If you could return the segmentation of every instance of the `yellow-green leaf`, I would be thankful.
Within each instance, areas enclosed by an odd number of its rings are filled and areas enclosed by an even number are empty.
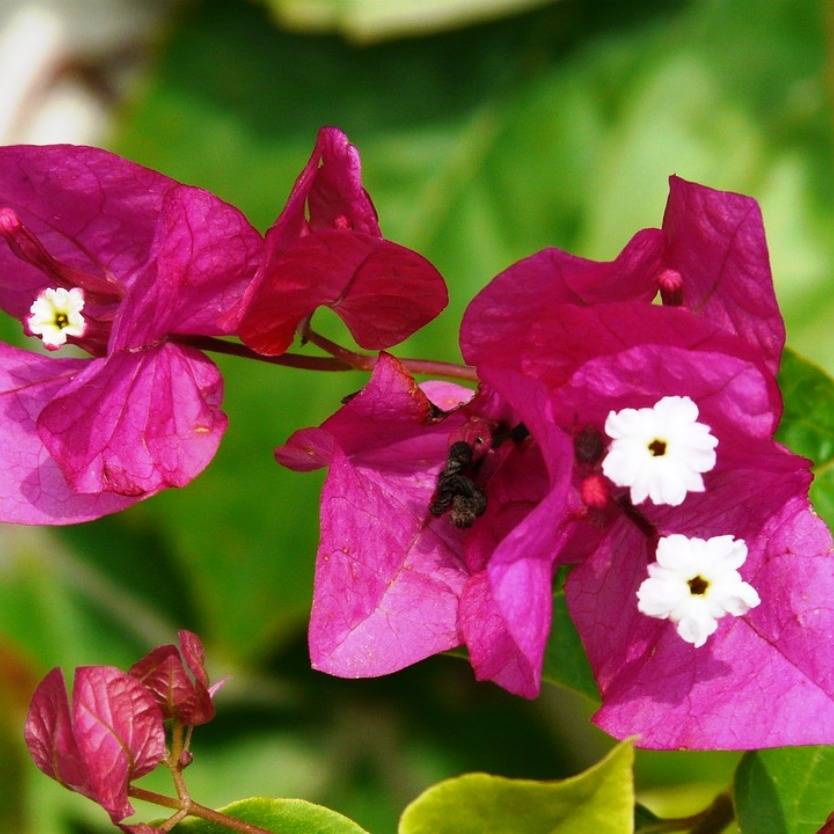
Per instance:
[[[614,749],[603,761],[581,774],[565,780],[546,782],[510,779],[479,773],[469,774],[442,782],[429,789],[408,806],[400,821],[399,834],[537,834],[629,834],[634,828],[633,747],[627,742]]]

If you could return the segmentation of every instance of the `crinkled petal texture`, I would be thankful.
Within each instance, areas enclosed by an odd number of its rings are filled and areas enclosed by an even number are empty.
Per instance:
[[[215,712],[208,686],[208,677],[205,670],[203,645],[196,635],[188,631],[179,631],[180,649],[170,644],[157,647],[130,668],[129,674],[145,685],[155,698],[166,718],[175,718],[184,724],[194,726],[207,723],[213,719]],[[187,667],[193,677],[188,676]]]
[[[572,304],[541,305],[539,309],[520,310],[517,320],[508,315],[504,341],[492,339],[496,330],[474,315],[466,314],[461,338],[465,356],[470,345],[468,361],[476,362],[484,374],[495,368],[511,368],[542,381],[552,390],[565,384],[580,367],[596,357],[616,354],[624,350],[646,344],[660,345],[697,352],[719,352],[743,358],[771,377],[758,352],[742,340],[714,323],[680,308],[624,302],[614,302],[583,306]],[[773,408],[772,430],[776,427],[781,411],[781,398],[775,380],[769,379],[768,386]]]
[[[739,572],[760,594],[762,604],[742,617],[724,617],[705,645],[697,649],[677,636],[673,623],[643,616],[637,609],[637,591],[655,557],[655,538],[625,514],[615,517],[591,555],[571,572],[566,589],[569,606],[602,691],[603,705],[594,720],[619,738],[638,733],[641,746],[653,748],[739,749],[834,741],[834,674],[825,647],[834,633],[834,575],[831,536],[807,504],[808,462],[786,452],[771,440],[772,408],[768,382],[754,366],[732,356],[684,351],[649,345],[588,362],[555,397],[563,420],[578,411],[600,425],[609,410],[644,405],[666,395],[687,394],[698,404],[701,417],[719,439],[717,467],[705,474],[706,492],[689,494],[681,507],[640,506],[641,511],[660,536],[676,533],[703,538],[729,534],[745,541],[750,554]]]
[[[461,350],[469,364],[506,362],[522,356],[534,361],[553,346],[558,357],[563,354],[562,330],[573,329],[564,345],[569,353],[582,331],[569,322],[560,328],[559,316],[570,312],[560,305],[582,306],[634,301],[636,314],[642,314],[664,282],[664,276],[673,276],[678,289],[665,301],[682,305],[715,329],[734,335],[747,346],[747,354],[762,361],[773,374],[778,368],[786,332],[775,297],[761,213],[755,200],[742,195],[718,191],[672,176],[662,229],[644,229],[635,235],[613,262],[593,262],[550,247],[518,262],[497,276],[469,305],[461,327]],[[681,337],[690,330],[705,332],[692,316]],[[549,325],[555,325],[556,331],[548,336]]]
[[[261,239],[239,212],[206,192],[172,183],[158,200],[153,239],[148,243],[139,275],[133,275],[114,322],[106,357],[83,362],[56,361],[48,365],[33,358],[29,364],[54,381],[29,392],[24,425],[26,444],[17,444],[16,458],[33,462],[31,473],[17,465],[7,477],[10,492],[22,481],[25,494],[33,494],[32,484],[48,480],[48,493],[67,507],[58,513],[40,496],[3,519],[36,523],[68,523],[102,515],[126,507],[123,495],[138,500],[166,487],[185,485],[204,469],[215,453],[228,421],[220,409],[223,384],[217,366],[196,350],[167,340],[170,333],[221,334],[235,329],[240,313],[240,300],[253,275]],[[20,410],[21,393],[9,380],[9,399]],[[16,363],[17,356],[4,351],[0,360]],[[44,451],[48,452],[65,479],[64,485]]]
[[[663,220],[665,241],[664,266],[679,273],[682,279],[682,302],[691,311],[738,335],[750,345],[761,351],[771,372],[777,372],[785,340],[785,329],[775,296],[761,212],[755,199],[734,193],[718,191],[672,176],[670,180],[670,192]]]
[[[0,519],[5,522],[27,524],[68,524],[82,522],[124,509],[136,500],[114,493],[80,494],[70,487],[55,459],[49,453],[38,435],[37,420],[43,409],[88,368],[88,360],[49,358],[0,343],[0,418],[2,425],[0,436]]]
[[[467,565],[475,571],[466,584],[461,602],[461,629],[477,679],[494,681],[509,691],[530,698],[539,693],[543,656],[551,625],[553,564],[568,530],[566,519],[574,507],[570,484],[572,449],[571,440],[553,422],[546,389],[511,371],[490,375],[488,385],[514,407],[515,418],[522,421],[536,441],[511,450],[488,483],[489,502],[487,512],[468,536],[465,545]]]
[[[80,792],[102,806],[116,823],[134,813],[128,798],[128,783],[151,771],[165,756],[165,739],[162,715],[150,692],[132,677],[112,667],[82,667],[76,670],[71,712],[62,673],[56,668],[41,682],[33,697],[25,727],[26,742],[37,766],[45,773],[71,789]]]
[[[570,442],[548,417],[546,389],[514,372],[495,379],[491,394],[482,392],[470,402],[471,391],[444,382],[423,385],[438,407],[458,410],[441,417],[399,363],[383,354],[366,388],[320,428],[299,431],[277,453],[279,462],[299,470],[330,466],[322,497],[322,525],[310,635],[313,666],[333,674],[353,677],[385,674],[465,642],[477,678],[494,681],[513,692],[532,698],[539,690],[542,658],[550,621],[552,566],[562,532],[570,473]],[[509,428],[522,420],[538,442],[506,440],[485,452],[478,471],[487,496],[487,512],[468,530],[457,529],[446,516],[434,517],[428,511],[451,445],[456,440],[499,424]]]
[[[197,350],[169,343],[141,352],[120,351],[106,359],[93,360],[55,395],[42,411],[36,423],[41,440],[60,466],[73,491],[89,494],[112,493],[142,498],[168,486],[184,486],[200,473],[214,456],[228,422],[220,407],[223,381],[216,366]]]
[[[330,465],[321,500],[321,528],[309,638],[313,667],[345,678],[384,675],[459,644],[458,602],[467,574],[461,559],[460,533],[443,518],[434,518],[427,512],[439,469],[446,458],[450,433],[464,418],[433,421],[431,403],[402,366],[383,353],[366,388],[319,428],[297,432],[277,452],[278,461],[291,468],[304,470]]]
[[[494,278],[470,303],[462,320],[460,340],[462,353],[467,362],[478,365],[489,362],[504,364],[510,357],[523,354],[530,326],[540,321],[543,316],[557,321],[561,304],[583,306],[624,301],[651,301],[657,292],[656,276],[662,263],[663,237],[658,229],[646,229],[634,236],[614,261],[598,262],[581,258],[555,248],[548,248],[517,262]],[[546,333],[546,325],[540,324],[542,331]]]
[[[399,342],[434,318],[448,303],[445,284],[439,273],[425,258],[412,251],[382,238],[373,204],[361,184],[359,153],[342,132],[334,128],[321,128],[313,154],[294,187],[286,207],[266,236],[266,250],[257,285],[248,296],[247,312],[240,331],[242,340],[259,352],[270,355],[282,354],[291,345],[297,326],[319,306],[330,306],[343,320],[360,346],[371,350],[384,349]]]
[[[147,262],[164,194],[177,183],[169,178],[101,149],[66,145],[48,146],[15,146],[0,148],[0,208],[11,208],[55,260],[101,278],[114,277],[125,287],[129,287]],[[55,285],[41,270],[18,259],[5,244],[0,243],[0,307],[19,319],[25,315],[40,289]]]

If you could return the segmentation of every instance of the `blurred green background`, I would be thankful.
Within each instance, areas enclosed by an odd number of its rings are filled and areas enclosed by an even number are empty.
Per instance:
[[[272,0],[262,3],[209,0],[180,6],[157,27],[151,61],[120,106],[108,147],[180,179],[209,188],[242,208],[264,230],[279,210],[323,123],[341,126],[361,150],[366,181],[387,236],[426,254],[446,275],[452,300],[448,311],[400,350],[402,354],[457,360],[456,328],[466,301],[500,269],[539,248],[553,244],[592,258],[612,258],[636,229],[660,223],[669,173],[753,195],[763,206],[777,288],[794,348],[834,372],[834,186],[830,9],[820,0],[703,0],[699,2],[633,2],[562,0]],[[363,378],[357,375],[320,376],[222,358],[231,426],[220,452],[206,473],[185,490],[167,492],[120,516],[63,531],[4,527],[0,541],[0,706],[0,831],[85,834],[107,830],[101,810],[43,778],[26,759],[20,738],[25,705],[37,679],[54,665],[112,664],[125,666],[184,626],[204,636],[213,672],[234,676],[220,698],[218,719],[196,733],[189,787],[200,803],[217,805],[251,794],[298,796],[339,809],[376,834],[392,834],[404,804],[438,779],[469,770],[545,779],[571,774],[598,758],[611,742],[586,722],[593,706],[573,694],[549,688],[536,703],[514,699],[490,685],[476,685],[466,664],[441,656],[386,680],[347,683],[309,671],[304,643],[317,532],[318,475],[301,476],[278,469],[270,451],[296,427],[320,422]],[[729,781],[736,757],[729,754],[638,754],[638,787],[652,808],[676,814],[696,810]],[[3,322],[5,337],[17,340],[16,326]]]

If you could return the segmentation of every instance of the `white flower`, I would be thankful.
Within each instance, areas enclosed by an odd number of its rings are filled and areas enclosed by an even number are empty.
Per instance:
[[[741,616],[759,604],[761,600],[756,590],[742,579],[738,570],[747,558],[747,543],[728,534],[704,540],[676,534],[661,538],[657,545],[656,562],[648,566],[649,578],[643,581],[637,592],[639,611],[648,616],[670,620],[676,624],[678,634],[686,641],[699,648],[717,628],[719,619],[727,614]]]
[[[638,505],[648,497],[656,504],[681,505],[688,492],[704,492],[704,483],[700,473],[708,472],[715,466],[717,439],[710,432],[710,427],[697,421],[698,407],[689,397],[669,396],[661,399],[652,408],[626,409],[608,414],[604,430],[613,441],[603,462],[603,473],[618,486],[629,486],[632,504]]]
[[[31,333],[41,337],[46,347],[53,349],[59,348],[66,343],[68,337],[82,337],[86,330],[85,319],[81,313],[85,304],[83,289],[48,288],[41,292],[31,306],[27,324]]]

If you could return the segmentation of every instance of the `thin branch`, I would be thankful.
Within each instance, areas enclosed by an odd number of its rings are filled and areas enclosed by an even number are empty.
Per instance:
[[[308,323],[303,332],[303,339],[310,342],[339,360],[361,370],[372,371],[376,362],[376,356],[350,351],[311,329]],[[477,374],[473,367],[438,361],[397,357],[407,369],[416,374],[447,377],[472,381],[477,381]]]
[[[322,371],[343,371],[350,370],[357,366],[329,357],[313,357],[289,353],[285,353],[278,356],[268,356],[257,353],[242,344],[208,336],[183,336],[174,338],[178,343],[192,346],[202,350],[254,360],[270,364],[309,370]]]
[[[229,816],[197,803],[190,801],[187,811],[188,815],[197,817],[246,834],[276,834],[257,826]],[[130,796],[147,802],[179,811],[183,810],[178,799],[160,794],[134,786],[130,786],[128,792]]]

